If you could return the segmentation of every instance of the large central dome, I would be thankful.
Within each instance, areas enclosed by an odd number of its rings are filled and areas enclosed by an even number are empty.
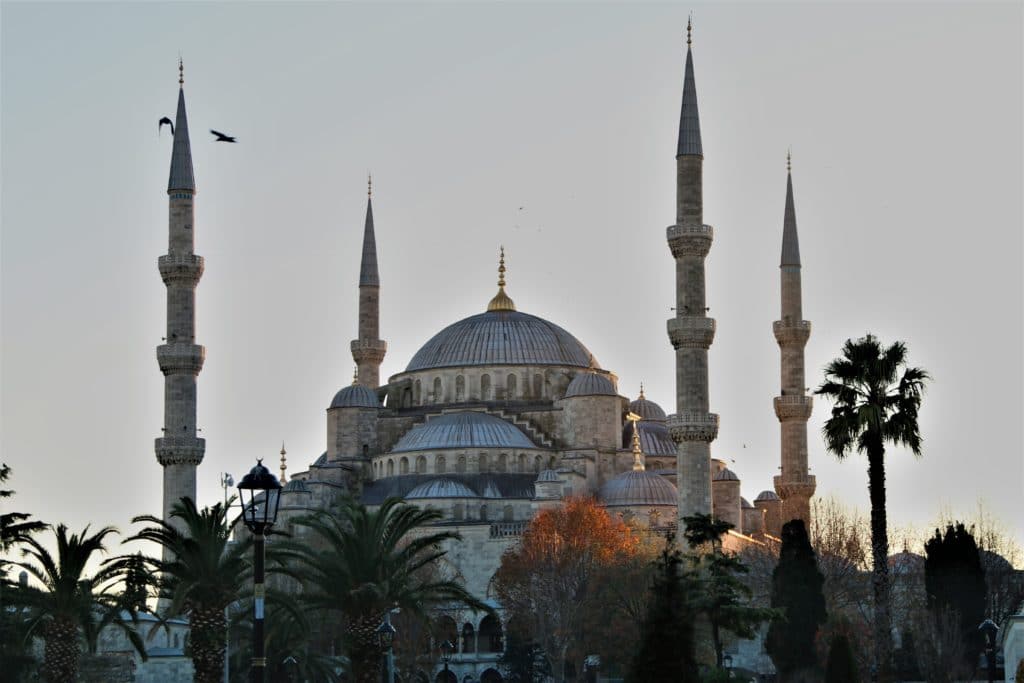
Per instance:
[[[599,367],[587,348],[566,330],[539,317],[512,310],[490,310],[454,323],[435,335],[413,357],[405,371],[413,371],[446,367],[492,365],[554,365],[586,368]]]

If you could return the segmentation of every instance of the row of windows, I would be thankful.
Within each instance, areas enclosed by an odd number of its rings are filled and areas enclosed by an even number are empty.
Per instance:
[[[430,385],[424,388],[422,380],[417,379],[413,385],[411,400],[414,405],[427,405],[450,401],[483,400],[539,399],[544,397],[547,388],[543,376],[539,373],[533,375],[532,384],[525,382],[521,392],[519,388],[519,376],[510,372],[505,378],[504,386],[495,386],[490,375],[485,373],[479,377],[479,389],[472,387],[467,391],[466,379],[462,374],[455,377],[453,392],[451,386],[445,387],[441,377],[435,377]]]
[[[507,522],[517,522],[514,505],[505,505],[500,508],[500,519],[492,516],[498,512],[498,508],[493,505],[489,508],[486,503],[478,506],[456,502],[450,509],[443,509],[431,504],[424,506],[426,510],[440,510],[443,515],[456,521]],[[529,519],[529,514],[519,515],[525,519]]]
[[[428,459],[425,455],[416,456],[414,462],[404,455],[398,458],[391,457],[374,463],[374,475],[378,477],[411,474],[410,467],[414,467],[414,474],[436,474],[478,472],[483,473],[493,472],[538,473],[543,469],[553,469],[557,466],[555,456],[550,456],[545,460],[544,456],[538,454],[531,458],[523,453],[511,457],[503,452],[493,459],[486,453],[480,453],[475,462],[468,460],[465,454],[457,455],[450,470],[448,460],[444,454],[431,455]]]

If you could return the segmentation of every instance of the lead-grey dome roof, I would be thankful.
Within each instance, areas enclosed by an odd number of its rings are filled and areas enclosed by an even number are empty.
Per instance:
[[[740,481],[738,476],[731,470],[727,468],[723,468],[713,475],[712,481]]]
[[[418,484],[404,496],[408,500],[417,499],[446,498],[479,498],[477,494],[464,483],[448,478],[440,478]]]
[[[676,487],[661,476],[652,472],[644,470],[632,470],[618,475],[604,484],[600,490],[599,496],[606,507],[622,506],[644,506],[657,505],[676,506],[678,502],[678,493]]]
[[[617,392],[611,380],[605,375],[593,372],[584,372],[578,374],[572,379],[567,388],[564,398],[569,398],[579,396],[601,395],[606,396],[617,396]]]
[[[768,490],[764,490],[756,497],[754,502],[773,501],[779,501],[781,500],[775,492]]]
[[[495,365],[552,365],[582,367],[598,367],[591,354],[582,343],[561,327],[541,318],[521,312],[503,310],[486,312],[466,318],[447,327],[430,339],[413,357],[406,368],[407,372],[441,367]]]
[[[642,420],[637,423],[641,444],[641,449],[646,456],[677,456],[677,448],[670,435],[667,425],[662,422]],[[627,421],[623,428],[622,443],[622,448],[631,448],[633,432],[633,424]]]
[[[638,415],[645,420],[664,422],[667,421],[666,413],[658,404],[645,398],[642,392],[640,397],[629,404],[629,411]]]
[[[342,388],[333,398],[330,408],[353,407],[365,407],[380,408],[381,406],[376,394],[372,389],[362,385],[353,384]]]
[[[392,453],[433,449],[474,448],[518,448],[533,449],[537,448],[521,429],[510,423],[497,417],[486,413],[468,411],[444,414],[430,419],[424,423],[416,425],[400,438],[392,449]]]
[[[740,500],[742,509],[756,509],[746,498],[742,497]]]
[[[547,469],[540,472],[536,480],[538,482],[557,482],[561,480],[557,472],[553,470]]]

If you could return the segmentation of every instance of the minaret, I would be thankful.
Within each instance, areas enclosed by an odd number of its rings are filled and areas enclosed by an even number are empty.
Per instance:
[[[808,475],[807,422],[812,410],[812,398],[806,395],[804,357],[804,349],[811,331],[811,322],[802,319],[801,266],[794,203],[790,156],[787,154],[787,186],[780,267],[781,271],[781,320],[773,322],[773,331],[781,351],[781,395],[774,399],[774,408],[781,426],[781,474],[774,478],[774,487],[782,502],[779,524],[798,518],[810,525],[810,499],[816,488],[815,477]],[[781,529],[768,529],[769,533],[778,535]]]
[[[708,350],[714,338],[715,320],[706,316],[705,281],[705,260],[713,240],[713,228],[703,223],[702,198],[702,170],[703,158],[691,47],[692,23],[687,24],[687,50],[677,153],[677,202],[676,223],[667,228],[667,240],[676,264],[676,316],[667,322],[668,334],[676,354],[677,412],[667,418],[670,434],[677,447],[677,485],[679,493],[678,515],[680,529],[686,516],[712,513],[710,443],[717,437],[719,420],[717,415],[709,412],[708,379]]]
[[[363,240],[359,285],[358,328],[358,338],[351,341],[351,351],[358,368],[358,384],[374,389],[380,386],[379,369],[387,349],[387,343],[379,338],[379,294],[380,288],[372,208],[372,176],[368,181],[368,197]]]
[[[156,458],[164,468],[163,517],[169,521],[171,508],[183,497],[196,498],[196,470],[205,453],[205,440],[197,437],[196,414],[196,381],[205,359],[205,348],[195,343],[195,290],[204,268],[203,258],[194,254],[194,204],[195,188],[183,88],[183,67],[179,59],[179,90],[168,187],[169,203],[169,253],[158,258],[159,271],[167,290],[167,322],[165,343],[157,347],[157,360],[165,379],[163,436],[155,440]]]

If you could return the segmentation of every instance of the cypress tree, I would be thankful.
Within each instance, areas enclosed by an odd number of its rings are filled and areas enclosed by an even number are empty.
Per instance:
[[[859,682],[857,667],[849,641],[845,635],[837,634],[831,639],[824,679],[825,683],[855,683]]]
[[[935,534],[925,545],[925,584],[928,606],[933,615],[948,609],[953,611],[958,615],[965,645],[967,664],[973,668],[984,645],[978,626],[985,617],[985,604],[986,590],[985,575],[976,541],[962,523],[948,524],[944,535],[936,529]]]
[[[815,638],[820,625],[826,621],[825,599],[822,590],[824,578],[817,565],[816,555],[810,543],[804,521],[795,519],[783,525],[781,534],[782,540],[779,563],[773,571],[772,582],[771,607],[783,610],[783,618],[771,622],[766,641],[766,649],[784,682],[797,672],[819,670],[815,646]]]

